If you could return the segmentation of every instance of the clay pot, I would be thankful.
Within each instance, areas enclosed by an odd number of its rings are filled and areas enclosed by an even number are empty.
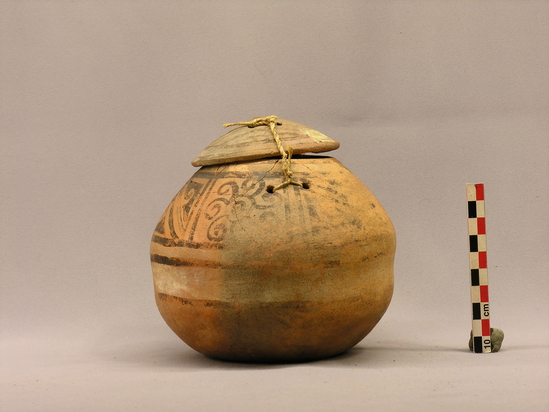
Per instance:
[[[327,156],[297,155],[291,161],[294,179],[305,183],[303,187],[290,185],[272,193],[272,188],[283,180],[280,156],[202,166],[173,199],[157,225],[151,244],[151,255],[156,301],[163,318],[173,331],[192,348],[211,357],[234,361],[279,362],[307,361],[337,355],[356,345],[374,328],[388,307],[393,291],[393,264],[395,248],[395,232],[389,217],[372,193],[336,159]],[[268,126],[259,126],[249,130],[233,130],[233,134],[248,134],[248,139],[261,133],[272,139]],[[305,130],[319,141],[319,133],[292,122],[280,120],[281,139],[285,128]],[[220,162],[228,159],[226,153],[219,156]],[[205,161],[199,157],[194,163]]]

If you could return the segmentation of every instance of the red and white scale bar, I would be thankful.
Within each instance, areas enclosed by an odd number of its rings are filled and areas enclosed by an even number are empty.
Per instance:
[[[466,189],[468,206],[469,257],[471,280],[472,324],[473,351],[476,353],[491,353],[490,314],[488,287],[487,252],[486,243],[486,226],[484,186],[481,182],[476,184],[467,184]]]

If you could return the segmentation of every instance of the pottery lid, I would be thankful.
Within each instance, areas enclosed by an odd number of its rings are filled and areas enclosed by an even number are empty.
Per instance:
[[[268,125],[260,125],[252,127],[244,125],[238,125],[214,141],[197,157],[192,162],[193,166],[205,166],[280,156],[272,131]],[[276,130],[284,148],[291,146],[294,154],[317,153],[338,149],[340,143],[315,130],[301,124],[288,120],[276,118]]]

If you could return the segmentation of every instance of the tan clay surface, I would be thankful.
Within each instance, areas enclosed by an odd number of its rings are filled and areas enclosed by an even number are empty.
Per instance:
[[[191,163],[195,166],[204,166],[218,164],[224,164],[239,161],[271,157],[280,155],[271,131],[267,125],[253,127],[239,126],[232,129],[214,141]],[[285,147],[291,146],[294,154],[315,153],[325,152],[337,149],[340,143],[317,131],[301,124],[283,119],[277,119],[277,125],[276,129]]]
[[[372,193],[348,170],[332,157],[298,156],[291,160],[295,179],[307,183],[306,188],[291,185],[270,194],[267,189],[280,183],[282,172],[279,158],[266,159],[201,168],[177,194],[158,223],[151,244],[151,256],[157,305],[166,322],[182,340],[198,351],[212,357],[242,361],[280,362],[303,361],[336,355],[352,347],[365,337],[378,322],[388,307],[393,292],[393,263],[395,248],[395,232],[389,217]]]

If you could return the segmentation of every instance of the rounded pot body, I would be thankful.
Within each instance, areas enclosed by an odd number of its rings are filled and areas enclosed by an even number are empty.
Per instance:
[[[333,157],[303,156],[291,159],[294,178],[305,183],[304,188],[291,185],[272,192],[271,188],[283,181],[280,158],[201,167],[173,199],[156,227],[151,244],[151,254],[156,302],[162,316],[174,332],[191,347],[208,356],[233,361],[279,362],[304,361],[329,357],[343,352],[360,342],[379,321],[389,305],[393,290],[393,265],[396,242],[394,228],[387,214],[374,196],[353,174]]]

